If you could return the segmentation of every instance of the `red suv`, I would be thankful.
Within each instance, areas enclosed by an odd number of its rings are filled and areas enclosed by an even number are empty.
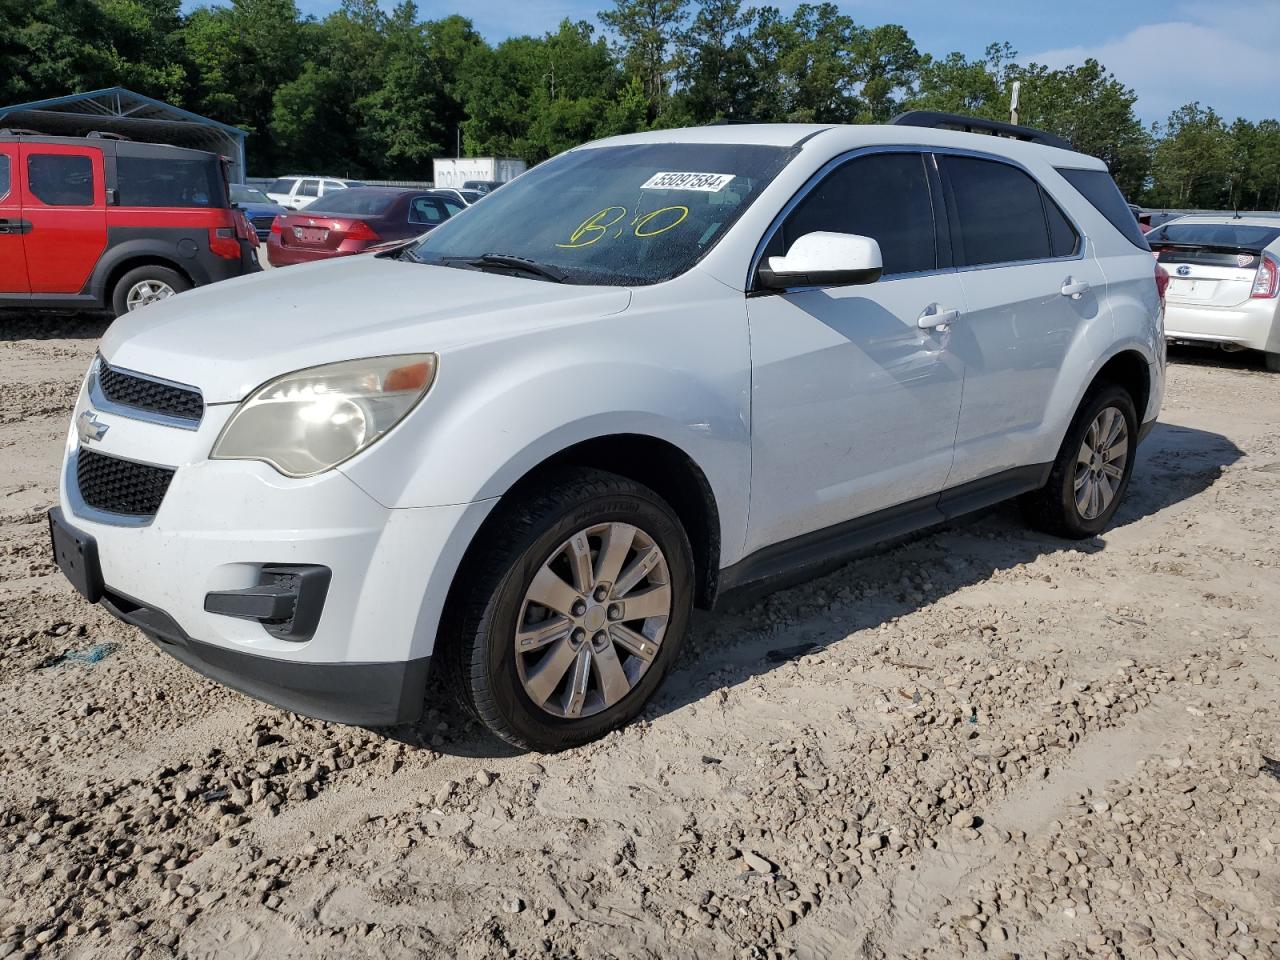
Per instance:
[[[216,154],[164,145],[119,140],[103,135],[84,138],[50,137],[27,131],[0,130],[0,307],[111,310],[117,315],[197,286],[259,270],[257,240],[241,214],[230,205],[224,163]]]

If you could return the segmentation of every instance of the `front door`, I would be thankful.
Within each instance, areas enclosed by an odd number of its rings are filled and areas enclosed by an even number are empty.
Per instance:
[[[19,145],[15,142],[0,143],[0,297],[29,295],[29,287],[24,249],[25,224],[21,215],[20,192],[18,184],[19,158]]]
[[[102,151],[97,148],[33,143],[22,145],[22,166],[25,181],[22,196],[23,217],[29,225],[24,239],[31,294],[74,294],[82,292],[107,244],[103,158]]]
[[[962,308],[962,290],[956,273],[939,268],[934,204],[941,211],[927,155],[907,152],[856,156],[832,171],[802,199],[769,242],[764,256],[781,255],[799,237],[819,230],[865,235],[879,242],[886,272],[878,283],[753,295],[748,301],[752,358],[752,477],[747,552],[938,493],[950,471],[962,386],[962,365],[950,350],[950,328],[921,327],[920,316]]]

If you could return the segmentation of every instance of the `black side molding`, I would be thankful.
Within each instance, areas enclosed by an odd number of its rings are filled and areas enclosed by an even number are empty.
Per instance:
[[[896,544],[907,537],[956,518],[1042,487],[1048,481],[1052,462],[1010,469],[830,527],[764,547],[721,571],[716,606],[730,593],[739,594],[738,599],[759,596],[826,573],[853,559]]]

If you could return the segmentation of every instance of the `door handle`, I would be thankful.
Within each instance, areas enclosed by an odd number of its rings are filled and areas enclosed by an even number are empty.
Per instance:
[[[943,308],[935,303],[929,305],[920,315],[917,321],[918,327],[922,329],[933,329],[944,331],[960,318],[960,310],[952,308]]]
[[[32,224],[28,221],[21,219],[12,220],[0,218],[0,234],[13,235],[22,235],[30,232],[32,228]]]
[[[1081,280],[1075,280],[1069,276],[1063,283],[1060,289],[1060,293],[1073,299],[1078,299],[1085,293],[1091,289],[1090,285],[1087,281]]]

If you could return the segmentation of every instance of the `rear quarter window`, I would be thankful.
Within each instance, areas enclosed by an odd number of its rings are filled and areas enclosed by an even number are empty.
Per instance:
[[[1109,173],[1104,170],[1091,170],[1068,168],[1056,168],[1059,173],[1101,214],[1129,241],[1143,251],[1151,249],[1132,211]]]
[[[116,164],[117,188],[120,206],[133,207],[190,207],[201,208],[226,206],[218,162],[212,159],[183,159],[167,157],[134,157],[117,155]]]
[[[10,158],[6,155],[0,155],[0,198],[4,198],[10,192],[11,184],[11,165]]]

